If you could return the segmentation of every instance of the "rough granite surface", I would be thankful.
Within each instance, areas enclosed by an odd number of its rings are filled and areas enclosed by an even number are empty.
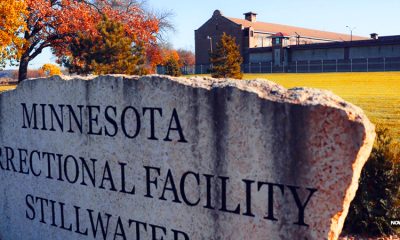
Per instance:
[[[221,80],[200,77],[177,78],[155,75],[141,77],[118,75],[108,75],[96,77],[50,78],[26,80],[15,89],[1,94],[0,101],[0,239],[104,239],[100,231],[94,236],[89,213],[112,214],[105,239],[138,239],[134,224],[129,226],[128,218],[148,224],[146,229],[142,226],[140,239],[152,239],[152,229],[149,224],[165,227],[166,231],[158,229],[157,238],[185,240],[184,234],[178,234],[170,229],[182,231],[191,239],[274,239],[338,239],[351,202],[357,189],[360,172],[370,153],[375,136],[374,128],[361,109],[327,91],[305,88],[286,89],[272,82],[264,80]],[[55,111],[59,111],[59,104],[69,105],[77,109],[77,105],[83,105],[83,133],[77,132],[77,125],[72,125],[76,132],[68,132],[71,117],[66,106],[63,113],[64,130],[49,131],[51,120],[58,126],[56,117],[48,110],[45,120],[47,130],[42,130],[41,104],[54,104]],[[120,119],[121,113],[128,106],[135,107],[140,117],[140,130],[135,138],[128,138],[123,133]],[[29,114],[36,103],[38,129],[24,128],[24,113],[21,103],[25,103]],[[87,175],[83,177],[84,170],[79,157],[85,158],[91,168],[90,158],[96,159],[96,184],[92,186]],[[42,152],[76,156],[77,160],[59,165],[56,157],[47,161]],[[103,114],[108,105],[116,108],[108,111],[118,126],[118,133],[112,137],[105,135],[106,127],[111,133],[113,125]],[[102,129],[102,135],[88,134],[90,118],[87,107],[98,106],[100,110],[92,109],[92,119],[99,111],[97,121],[92,121],[94,131]],[[158,185],[150,184],[152,198],[146,195],[149,180],[144,165],[160,169],[151,171],[151,179],[157,178]],[[149,110],[143,114],[145,108],[162,108],[162,113],[154,112],[154,135],[159,140],[149,139],[152,127]],[[132,109],[128,109],[128,132],[132,135],[137,124]],[[296,223],[301,218],[293,190],[297,191],[300,203],[305,204],[303,225]],[[89,230],[86,235],[77,233],[75,205],[80,207],[80,228]],[[186,142],[182,142],[173,115],[175,108]],[[121,193],[121,185],[125,178],[127,191],[135,187],[135,194]],[[108,164],[117,191],[112,191],[112,185],[104,164]],[[65,229],[70,223],[72,230],[61,229],[61,212],[65,215]],[[63,169],[64,181],[57,180],[57,170],[60,165]],[[182,175],[190,171],[194,174],[188,175],[183,190],[181,185]],[[192,204],[198,199],[200,203],[192,206],[184,202],[183,193]],[[248,186],[251,186],[251,215],[249,211]],[[34,149],[43,154],[40,159],[35,155],[30,163]],[[123,235],[118,227],[118,216],[123,224]],[[48,176],[49,161],[52,165],[53,177]],[[120,163],[127,164],[123,177]],[[42,170],[41,175],[35,176],[31,170]],[[172,173],[174,184],[167,175],[169,169]],[[305,205],[312,188],[316,190]],[[164,141],[170,128],[170,141]],[[65,179],[65,174],[70,175],[71,183]],[[60,209],[60,202],[64,203],[63,213]],[[87,185],[82,184],[82,178],[86,178]],[[10,157],[10,147],[15,155]],[[31,171],[26,175],[22,169]],[[215,176],[207,179],[204,175]],[[44,202],[36,197],[49,200]],[[212,207],[206,205],[210,200]],[[77,181],[73,181],[76,173]]]

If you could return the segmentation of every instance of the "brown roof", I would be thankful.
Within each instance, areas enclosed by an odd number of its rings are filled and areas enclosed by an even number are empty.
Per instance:
[[[284,37],[291,36],[285,33],[279,32],[274,34],[271,36],[276,37]]]
[[[252,27],[256,31],[260,31],[272,33],[284,32],[284,33],[289,35],[296,36],[296,32],[302,37],[308,37],[326,39],[340,41],[350,41],[350,35],[324,31],[317,30],[291,26],[279,24],[270,23],[262,22],[251,22],[247,20],[243,19],[231,18],[229,17],[227,18],[237,24],[241,25],[244,27]],[[353,35],[352,40],[365,40],[370,38],[358,36]]]

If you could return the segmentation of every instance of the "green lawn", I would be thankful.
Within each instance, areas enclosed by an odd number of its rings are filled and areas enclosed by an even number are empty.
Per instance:
[[[373,123],[387,127],[393,134],[396,139],[400,141],[400,72],[376,72],[372,73],[329,73],[307,74],[245,74],[244,79],[264,78],[275,82],[282,85],[287,88],[298,87],[310,87],[330,90],[344,99],[362,108]]]

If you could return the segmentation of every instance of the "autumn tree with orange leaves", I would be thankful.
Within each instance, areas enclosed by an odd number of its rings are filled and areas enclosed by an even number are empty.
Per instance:
[[[68,45],[77,37],[79,33],[95,37],[99,35],[97,25],[104,17],[122,24],[127,35],[131,38],[133,42],[142,45],[145,49],[149,48],[156,43],[157,39],[156,37],[160,27],[160,21],[155,15],[147,12],[143,9],[140,3],[135,0],[29,0],[25,0],[27,12],[25,17],[26,21],[26,30],[21,38],[25,41],[20,52],[19,65],[19,73],[18,80],[21,81],[27,77],[28,64],[46,48],[51,47],[55,55],[60,58],[70,54]]]
[[[39,72],[43,74],[45,76],[61,75],[62,73],[60,67],[54,64],[45,63],[39,70]]]
[[[179,56],[179,60],[182,66],[190,66],[195,65],[195,55],[192,51],[183,49],[179,49],[178,48],[177,53]]]
[[[5,66],[7,60],[11,61],[19,58],[18,54],[19,54],[25,40],[19,36],[26,30],[26,24],[23,17],[27,14],[26,4],[24,0],[1,0],[0,3],[0,67]]]

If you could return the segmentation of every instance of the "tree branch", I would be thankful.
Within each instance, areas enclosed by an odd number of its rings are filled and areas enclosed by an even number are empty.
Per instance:
[[[43,42],[39,47],[34,50],[34,52],[30,55],[29,56],[29,60],[32,60],[33,59],[41,53],[42,53],[42,50],[47,47],[49,47],[52,45],[48,42]]]

